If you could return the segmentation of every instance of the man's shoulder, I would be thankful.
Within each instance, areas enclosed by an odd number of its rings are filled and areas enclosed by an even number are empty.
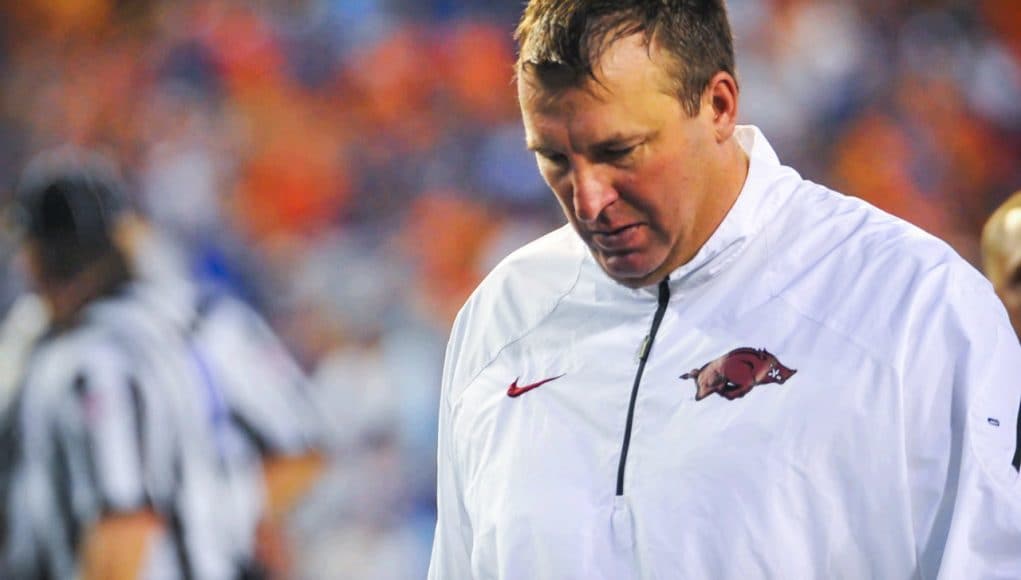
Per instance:
[[[31,357],[33,368],[53,371],[82,372],[86,369],[114,365],[124,365],[137,360],[138,354],[147,347],[154,337],[170,337],[169,329],[145,304],[128,291],[102,299],[88,306],[71,327],[50,330],[40,342]],[[166,344],[160,343],[158,347],[161,351],[171,342],[167,339]]]
[[[49,361],[58,360],[65,361],[88,360],[94,351],[108,347],[111,343],[111,338],[108,331],[104,326],[88,320],[80,320],[71,326],[60,328],[50,328],[40,339],[33,351],[31,357],[34,362],[44,359]]]
[[[567,291],[576,281],[586,249],[570,225],[565,225],[521,247],[499,262],[480,284],[469,300],[484,300],[495,293],[502,300],[525,300],[532,301],[545,295],[556,295]]]
[[[23,369],[22,386],[25,390],[24,406],[28,415],[36,419],[54,415],[68,403],[69,396],[100,369],[113,365],[123,365],[127,359],[103,330],[95,325],[85,323],[57,332],[51,332],[40,340],[32,351]]]
[[[916,226],[884,211],[859,198],[842,194],[810,182],[805,182],[796,195],[797,202],[790,205],[785,222],[774,228],[771,242],[772,253],[792,269],[825,272],[828,277],[835,274],[844,281],[860,280],[855,286],[861,286],[860,277],[874,271],[882,275],[873,282],[880,283],[903,272],[912,279],[927,270],[943,266],[948,268],[974,270],[949,244]]]
[[[578,282],[587,250],[572,228],[568,224],[545,235],[510,254],[489,273],[472,294],[458,314],[451,335],[447,353],[448,367],[446,372],[447,380],[463,385],[477,372],[483,368],[506,346],[522,338],[542,323]]]
[[[33,365],[36,369],[50,370],[63,369],[72,371],[77,368],[83,368],[114,359],[130,359],[130,355],[126,351],[126,341],[118,338],[109,325],[87,320],[65,330],[52,333],[42,340],[31,357]]]
[[[931,311],[947,304],[966,308],[994,303],[994,295],[985,278],[947,243],[924,230],[858,199],[810,183],[800,191],[801,198],[789,212],[785,226],[774,231],[771,242],[776,295],[806,316],[826,323],[830,327],[883,351],[885,343],[897,339],[897,328],[906,326],[920,311]],[[962,299],[962,290],[969,297]]]

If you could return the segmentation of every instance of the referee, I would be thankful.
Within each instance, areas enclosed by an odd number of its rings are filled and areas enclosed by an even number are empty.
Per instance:
[[[27,170],[17,190],[18,218],[25,232],[25,248],[30,277],[48,309],[50,328],[31,350],[13,406],[16,460],[7,501],[3,576],[23,579],[238,579],[248,566],[233,539],[239,536],[235,527],[246,518],[232,500],[232,482],[224,476],[214,423],[210,421],[205,379],[180,331],[148,305],[145,289],[133,281],[128,260],[111,235],[126,203],[116,173],[101,160],[76,152],[63,151],[38,158]]]

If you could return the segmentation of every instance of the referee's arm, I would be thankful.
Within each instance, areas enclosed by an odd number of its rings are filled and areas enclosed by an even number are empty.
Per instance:
[[[81,580],[136,580],[142,577],[147,562],[146,555],[152,553],[152,548],[162,537],[165,532],[165,526],[162,519],[151,508],[132,512],[112,514],[102,517],[88,532],[81,550]]]
[[[77,374],[59,424],[57,437],[63,439],[68,467],[63,473],[67,487],[63,493],[82,493],[87,490],[95,509],[78,513],[81,538],[76,548],[81,580],[134,580],[143,577],[156,546],[163,541],[169,528],[153,506],[153,494],[146,484],[155,469],[151,450],[143,448],[147,439],[144,396],[130,370],[131,363],[123,352],[106,344],[94,346],[89,352],[93,355]]]

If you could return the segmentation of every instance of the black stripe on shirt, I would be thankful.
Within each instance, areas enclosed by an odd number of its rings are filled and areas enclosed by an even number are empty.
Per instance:
[[[149,473],[149,457],[145,434],[146,430],[146,423],[142,390],[136,377],[132,376],[128,378],[128,390],[131,400],[131,410],[133,414],[136,444],[138,450],[139,472],[143,479],[142,486],[144,497],[144,505],[155,507],[153,497],[145,474]]]
[[[75,552],[81,538],[81,529],[76,517],[72,501],[72,482],[71,463],[73,461],[68,443],[54,424],[53,438],[54,450],[50,472],[55,493],[56,509],[65,537],[67,547]],[[76,394],[84,390],[85,378],[80,375],[75,379],[74,387]]]
[[[170,531],[174,541],[176,555],[183,580],[195,580],[195,575],[192,565],[191,556],[188,550],[186,532],[177,499],[169,509],[169,523]],[[175,484],[175,489],[179,490],[182,486],[183,480],[183,468],[181,458],[179,454],[175,459],[173,467]]]
[[[270,454],[275,450],[270,440],[259,431],[246,417],[232,409],[229,411],[230,419],[249,441],[254,445],[261,456],[265,456]]]
[[[1019,408],[1017,423],[1017,429],[1016,448],[1012,463],[1013,467],[1021,473],[1021,405]]]
[[[100,486],[99,473],[95,456],[96,448],[90,431],[87,426],[82,429],[84,456],[84,464],[89,485],[96,491],[100,502],[100,513],[105,513],[109,511],[110,505],[108,499]],[[73,391],[77,400],[78,407],[83,416],[89,412],[88,378],[82,373],[78,373],[75,378],[73,384]],[[67,474],[68,484],[72,483],[69,474]],[[72,458],[67,456],[66,461],[68,465]],[[77,547],[77,543],[72,545]]]

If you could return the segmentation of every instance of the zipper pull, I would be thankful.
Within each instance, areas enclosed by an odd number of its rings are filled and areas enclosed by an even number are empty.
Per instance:
[[[639,363],[643,361],[647,358],[651,341],[651,335],[647,335],[643,339],[641,343],[637,354],[636,361]]]

